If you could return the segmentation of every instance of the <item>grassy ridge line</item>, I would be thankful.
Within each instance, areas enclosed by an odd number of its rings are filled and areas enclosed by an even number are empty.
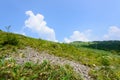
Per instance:
[[[20,48],[26,48],[24,47],[29,46],[38,50],[39,51],[45,51],[49,53],[49,54],[53,54],[57,56],[59,56],[72,60],[78,61],[82,63],[83,64],[90,66],[94,65],[92,64],[98,65],[102,65],[101,62],[102,56],[109,56],[110,58],[110,62],[113,63],[109,65],[115,65],[117,63],[118,65],[119,61],[119,57],[116,57],[116,55],[114,55],[109,52],[105,51],[97,50],[86,48],[80,47],[82,48],[77,49],[77,48],[71,45],[63,43],[61,44],[62,43],[58,43],[47,41],[45,40],[32,38],[20,35],[13,34],[17,37],[17,38],[19,41],[18,45],[15,47]],[[0,41],[3,42],[4,40],[4,38],[6,34],[7,33],[3,32],[0,34],[1,38],[0,36]]]

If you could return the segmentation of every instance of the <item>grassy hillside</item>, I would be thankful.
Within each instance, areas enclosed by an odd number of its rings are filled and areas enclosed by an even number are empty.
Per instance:
[[[79,48],[80,47],[84,47],[94,49],[103,50],[112,52],[112,53],[120,55],[120,41],[115,40],[111,41],[113,40],[109,41],[100,41],[86,42],[81,42],[77,41],[70,43],[72,44],[76,47]]]
[[[34,38],[28,37],[21,35],[11,33],[7,33],[2,31],[0,31],[0,68],[1,69],[4,71],[0,73],[0,76],[2,76],[6,78],[10,77],[11,76],[16,77],[17,75],[14,75],[14,70],[17,67],[18,72],[15,73],[16,74],[19,72],[20,72],[20,74],[23,74],[23,80],[30,79],[32,74],[36,73],[36,75],[40,74],[41,73],[42,75],[42,71],[34,72],[34,69],[38,70],[40,65],[38,64],[34,64],[34,62],[32,67],[30,62],[30,65],[28,64],[26,65],[30,66],[31,66],[31,74],[27,75],[24,75],[24,73],[30,73],[28,72],[24,72],[22,73],[19,71],[24,68],[26,70],[30,68],[25,68],[26,63],[22,66],[16,64],[12,67],[10,69],[8,65],[8,67],[5,66],[9,64],[9,62],[6,62],[5,64],[4,60],[8,55],[10,56],[11,54],[19,49],[23,49],[27,46],[31,47],[39,51],[40,52],[44,51],[50,54],[55,54],[53,55],[59,56],[65,58],[69,60],[73,60],[90,67],[91,69],[89,73],[90,76],[95,80],[119,80],[120,78],[120,56],[117,54],[112,54],[112,52],[103,50],[99,50],[92,48],[81,46],[79,44],[79,48],[74,45],[76,44],[78,47],[78,43],[73,44],[72,45],[70,44],[60,43],[52,42],[40,39],[36,39]],[[80,80],[81,78],[77,76],[76,77],[70,67],[70,71],[71,71],[69,74],[69,67],[67,71],[65,67],[63,67],[63,72],[61,72],[61,69],[58,65],[57,70],[58,68],[58,74],[55,75],[55,77],[50,78],[49,74],[51,74],[51,76],[53,76],[54,70],[56,67],[57,66],[52,65],[50,65],[54,67],[51,68],[50,66],[50,71],[52,73],[46,73],[49,72],[48,68],[46,69],[44,69],[43,73],[45,74],[43,77],[43,75],[39,78],[37,78],[40,79],[47,80],[45,79],[52,80],[56,80],[57,77],[59,78],[57,80]],[[88,46],[89,46],[88,43],[81,43]],[[36,68],[33,66],[35,65],[39,66]],[[63,73],[63,77],[59,76],[58,75],[62,75]],[[46,76],[48,78],[43,78]],[[11,75],[9,76],[8,75],[9,73]],[[7,75],[7,76],[3,76],[3,75]],[[11,64],[14,62],[10,63]],[[25,78],[28,77],[30,78]],[[10,78],[13,79],[15,78]],[[42,63],[41,65],[43,65]],[[20,75],[19,76],[20,78]],[[51,79],[48,79],[49,78]]]

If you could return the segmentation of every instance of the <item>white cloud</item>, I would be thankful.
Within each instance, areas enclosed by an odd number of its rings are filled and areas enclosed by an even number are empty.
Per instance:
[[[112,26],[108,29],[108,33],[104,35],[104,39],[107,40],[120,40],[120,28],[116,26]]]
[[[21,31],[15,31],[12,33],[19,34],[26,36],[25,32]]]
[[[34,32],[38,33],[41,39],[42,38],[47,40],[56,41],[57,41],[55,37],[55,33],[53,29],[47,26],[47,24],[45,20],[44,21],[44,16],[40,14],[36,14],[36,15],[31,11],[26,11],[26,15],[30,16],[29,17],[25,22],[25,26],[30,29]]]
[[[68,43],[74,41],[89,41],[88,37],[90,36],[91,30],[87,30],[84,32],[74,31],[72,35],[68,38],[64,38],[64,41]]]
[[[15,33],[24,35],[25,36],[27,35],[23,32],[15,32]]]

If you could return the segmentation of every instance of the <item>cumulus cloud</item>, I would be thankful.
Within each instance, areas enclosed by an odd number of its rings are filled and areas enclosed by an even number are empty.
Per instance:
[[[42,38],[47,40],[56,41],[57,41],[55,37],[55,34],[54,29],[51,28],[47,26],[47,24],[45,20],[44,21],[44,16],[41,14],[36,14],[36,15],[31,11],[26,11],[26,15],[30,16],[29,17],[26,21],[25,19],[25,26],[30,29],[34,32],[38,33],[41,39]]]
[[[74,31],[72,35],[68,38],[64,38],[64,40],[67,44],[68,43],[75,41],[86,41],[84,42],[89,41],[88,37],[90,36],[91,30],[87,30],[84,32]]]
[[[120,40],[120,28],[116,26],[112,26],[108,29],[108,33],[104,35],[104,39],[107,40]]]

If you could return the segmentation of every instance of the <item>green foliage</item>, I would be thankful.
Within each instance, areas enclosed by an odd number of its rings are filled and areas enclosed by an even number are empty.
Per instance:
[[[9,60],[1,59],[0,62],[0,79],[3,80],[83,80],[80,77],[80,75],[78,75],[75,73],[74,72],[72,69],[68,68],[66,68],[66,66],[61,67],[61,66],[56,65],[52,65],[49,63],[45,61],[43,63],[39,64],[37,63],[27,62],[22,65],[16,64],[13,59],[12,61],[11,59]]]
[[[19,41],[18,41],[17,37],[13,34],[9,32],[9,31],[11,27],[12,26],[7,26],[5,27],[7,31],[7,32],[3,38],[3,42],[2,45],[8,45],[6,44],[13,45],[17,45]]]
[[[13,45],[7,45],[3,46],[2,44],[5,40],[3,39],[6,37],[7,33],[3,32],[0,32],[0,59],[2,59],[6,57],[12,55],[16,55],[11,53],[16,51],[20,48],[21,49],[27,47],[27,46],[31,47],[40,52],[46,52],[50,54],[54,54],[55,56],[59,56],[65,58],[69,60],[73,60],[90,67],[91,69],[90,74],[94,79],[95,80],[119,80],[120,78],[120,57],[116,51],[114,49],[111,53],[109,49],[108,51],[101,49],[100,50],[98,45],[97,48],[98,49],[83,46],[83,45],[87,45],[88,46],[95,43],[91,42],[80,42],[69,44],[52,42],[40,39],[37,39],[28,37],[21,35],[9,33],[10,34],[14,35],[19,41],[19,44],[15,46]],[[36,77],[40,76],[38,79],[42,80],[43,77],[43,80],[49,79],[47,80],[57,80],[55,79],[62,80],[79,80],[77,76],[77,78],[74,78],[76,74],[74,72],[72,75],[72,69],[68,67],[62,67],[55,65],[54,66],[45,61],[41,65],[30,62],[26,63],[22,66],[22,65],[16,65],[15,67],[17,66],[16,73],[20,78],[15,76],[15,77],[20,79],[27,80],[35,78],[35,80],[37,80]],[[4,73],[8,75],[4,77],[9,77],[7,72],[8,71],[9,73],[9,71],[13,72],[11,68],[7,68],[3,70],[6,72]],[[9,76],[13,75],[13,73],[8,74],[11,75]],[[1,67],[4,67],[8,65],[5,65]],[[19,74],[23,74],[22,76]],[[119,47],[118,45],[117,50]],[[19,73],[17,72],[18,70],[19,72]],[[41,77],[40,75],[38,74],[41,74]],[[70,77],[73,76],[72,78]],[[2,75],[4,75],[3,73]],[[4,61],[3,62],[4,64]],[[33,75],[34,74],[36,75]]]
[[[2,32],[1,28],[0,31],[1,32]]]
[[[108,56],[103,56],[101,60],[101,64],[104,66],[109,66],[110,65],[110,61]]]
[[[120,74],[120,69],[116,68],[113,67],[113,68],[109,66],[102,66],[104,67],[100,67],[97,69],[92,69],[89,74],[90,74],[91,77],[95,80],[119,80],[120,79],[120,75],[119,72]]]
[[[18,45],[19,42],[17,38],[14,34],[10,33],[6,33],[8,34],[4,37],[4,40],[2,44],[3,45],[8,45],[6,44],[13,45]]]
[[[86,42],[82,42],[76,41],[69,44],[73,45],[78,48],[83,47],[94,49],[102,50],[109,51],[114,54],[118,54],[119,56],[120,52],[120,41],[114,40],[112,41],[100,41]]]

